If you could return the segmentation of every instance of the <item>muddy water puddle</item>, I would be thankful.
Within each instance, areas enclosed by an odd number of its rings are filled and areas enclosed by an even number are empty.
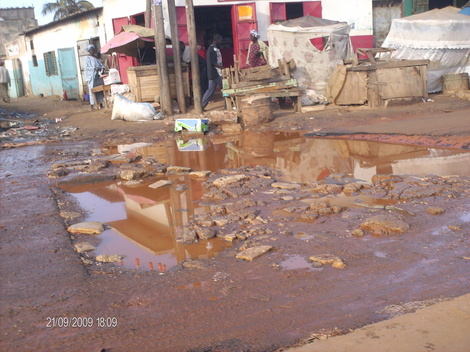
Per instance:
[[[140,144],[112,146],[105,149],[104,154],[134,153],[153,159],[163,164],[188,167],[195,171],[216,171],[222,169],[261,165],[282,171],[286,180],[293,182],[313,182],[324,179],[333,174],[348,174],[359,182],[370,183],[374,174],[391,174],[424,176],[429,174],[470,176],[470,152],[457,150],[428,148],[363,141],[336,140],[306,137],[296,132],[254,132],[246,131],[240,135],[225,135],[209,138],[203,135],[187,136],[183,139],[169,140],[154,144]],[[155,189],[148,187],[159,179],[146,179],[141,183],[111,182],[67,187],[88,215],[86,221],[99,221],[109,225],[109,229],[102,233],[95,254],[118,254],[126,256],[120,264],[125,267],[164,272],[185,260],[212,258],[232,244],[218,238],[193,244],[183,244],[176,241],[177,236],[192,216],[208,212],[209,208],[200,202],[205,192],[203,180],[184,175],[170,175],[171,185]],[[357,202],[378,204],[378,200],[356,194],[355,197],[342,197],[338,200],[331,199],[331,203],[352,203]],[[311,268],[310,263],[302,262],[297,258],[289,258],[281,265],[286,268],[302,267]]]

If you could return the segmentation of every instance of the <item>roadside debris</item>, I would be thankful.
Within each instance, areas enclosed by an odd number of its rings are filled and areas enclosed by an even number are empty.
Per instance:
[[[103,223],[99,222],[82,222],[69,226],[68,229],[67,229],[69,233],[74,234],[83,234],[98,235],[104,231],[105,229]]]
[[[332,268],[344,269],[346,266],[344,262],[338,257],[330,254],[323,254],[319,255],[310,256],[308,261],[314,262],[321,263],[319,264],[326,265],[331,264]]]
[[[252,247],[244,250],[237,254],[236,258],[245,260],[252,261],[256,258],[268,252],[273,249],[273,247],[269,245],[262,245],[260,246]]]
[[[392,215],[379,215],[366,219],[361,225],[361,229],[365,231],[369,231],[375,235],[398,235],[402,234],[406,232],[410,229],[410,225]]]
[[[119,262],[126,256],[122,255],[100,255],[96,256],[96,261],[100,262],[111,263]]]

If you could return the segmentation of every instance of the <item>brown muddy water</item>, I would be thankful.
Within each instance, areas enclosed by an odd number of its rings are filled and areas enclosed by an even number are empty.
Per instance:
[[[195,171],[208,170],[214,172],[221,169],[260,165],[280,170],[284,173],[286,181],[305,183],[322,180],[333,174],[346,173],[359,182],[370,183],[374,174],[388,174],[425,176],[430,174],[442,176],[449,175],[470,176],[470,152],[459,150],[429,148],[364,141],[351,141],[305,137],[297,132],[254,132],[246,131],[240,135],[207,137],[203,135],[188,135],[183,139],[168,140],[154,144],[139,143],[130,145],[118,145],[103,149],[103,154],[111,154],[132,152],[156,159],[161,164],[189,167]],[[218,238],[193,244],[183,244],[176,241],[176,236],[193,215],[202,214],[210,208],[201,201],[205,191],[203,180],[180,175],[170,175],[164,177],[174,182],[169,186],[156,189],[147,187],[159,179],[151,178],[137,184],[129,184],[124,181],[75,186],[67,186],[66,190],[74,196],[87,215],[86,221],[99,221],[109,225],[109,229],[101,234],[95,254],[118,254],[126,256],[119,265],[130,268],[164,272],[185,260],[212,258],[232,244]],[[312,264],[300,257],[288,259],[280,265],[284,269],[300,268],[315,270]],[[346,198],[348,203],[359,201],[367,203],[378,203],[371,197],[358,195]],[[342,203],[341,197],[331,202]]]

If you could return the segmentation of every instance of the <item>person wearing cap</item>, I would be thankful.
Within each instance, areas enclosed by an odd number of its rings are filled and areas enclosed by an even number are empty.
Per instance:
[[[248,49],[248,53],[247,57],[246,64],[252,67],[256,67],[260,66],[267,65],[268,61],[268,46],[262,41],[258,40],[260,37],[259,33],[255,30],[250,30],[250,36],[251,42]]]
[[[101,61],[97,57],[97,53],[95,45],[90,44],[87,48],[88,54],[85,58],[84,71],[85,79],[87,82],[89,90],[89,97],[91,109],[92,111],[95,107],[95,98],[92,92],[92,88],[99,85],[103,84],[101,76],[100,78],[100,73],[103,73],[105,68]],[[103,92],[96,93],[96,97],[98,105],[98,109],[102,107],[103,98],[104,98]]]
[[[11,84],[11,82],[8,70],[4,67],[4,63],[5,64],[3,60],[0,60],[0,98],[6,103],[10,103],[9,89]]]

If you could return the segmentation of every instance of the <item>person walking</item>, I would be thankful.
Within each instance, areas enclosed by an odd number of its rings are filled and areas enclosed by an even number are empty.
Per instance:
[[[248,49],[248,53],[247,57],[246,64],[252,67],[256,67],[260,66],[267,65],[268,61],[268,46],[264,42],[259,40],[260,36],[256,30],[250,30],[250,36],[251,42]]]
[[[5,63],[3,60],[0,60],[0,98],[6,103],[10,103],[10,99],[9,90],[11,83],[11,82],[8,70],[4,67]]]
[[[216,34],[213,36],[213,40],[207,51],[207,67],[208,87],[202,99],[202,108],[204,109],[208,104],[211,98],[217,87],[222,88],[222,57],[221,53],[219,49],[222,39],[221,35]]]
[[[100,73],[103,73],[105,68],[101,61],[97,57],[96,47],[91,43],[87,48],[88,54],[85,58],[84,72],[85,78],[87,82],[89,90],[90,109],[93,110],[95,105],[95,98],[91,89],[96,86],[103,85],[103,80],[100,76]],[[103,92],[98,92],[96,95],[98,106],[98,108],[101,108],[104,97]]]

